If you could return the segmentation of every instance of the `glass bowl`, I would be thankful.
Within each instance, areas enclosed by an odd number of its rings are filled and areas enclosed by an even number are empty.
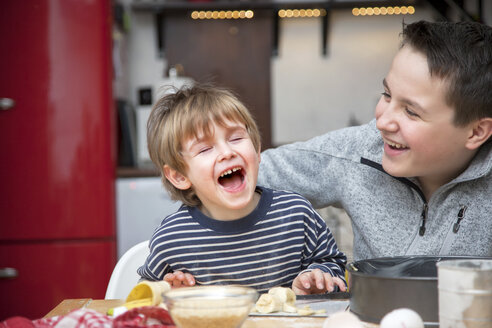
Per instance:
[[[180,328],[236,328],[240,327],[247,317],[255,303],[258,297],[257,291],[251,288],[236,286],[196,286],[194,287],[185,287],[172,289],[163,293],[163,299],[174,322]]]

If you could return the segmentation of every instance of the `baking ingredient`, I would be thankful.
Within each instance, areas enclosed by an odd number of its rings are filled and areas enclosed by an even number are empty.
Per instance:
[[[297,313],[298,311],[297,307],[293,304],[284,303],[283,306],[283,312],[292,313]]]
[[[305,315],[303,316],[311,315],[315,313],[315,311],[311,309],[312,308],[308,305],[305,305],[303,308],[297,309],[297,313],[300,315]]]
[[[239,327],[249,313],[250,308],[244,304],[244,300],[226,299],[214,299],[206,300],[208,306],[204,308],[204,300],[188,299],[190,300],[182,300],[176,305],[171,307],[170,312],[177,326],[181,328],[222,328]]]
[[[132,301],[150,298],[152,301],[152,305],[158,305],[163,302],[162,295],[165,292],[170,290],[171,288],[170,284],[165,281],[141,281],[132,289],[127,297],[126,301],[127,303]]]
[[[256,303],[255,310],[258,312],[265,314],[269,313],[282,311],[290,313],[294,313],[297,312],[297,308],[295,306],[296,296],[292,289],[284,287],[275,287],[270,289],[267,294],[262,294]]]
[[[159,306],[162,302],[162,293],[171,289],[170,284],[164,281],[142,281],[133,287],[128,296],[123,306],[112,308],[108,310],[108,315],[115,316],[115,317],[131,309],[146,306]]]
[[[258,312],[264,314],[279,312],[296,313],[300,315],[306,316],[316,314],[327,313],[324,309],[315,311],[308,305],[306,305],[302,308],[297,308],[295,305],[296,299],[296,295],[292,289],[284,287],[274,287],[269,290],[267,294],[262,294],[257,301],[254,308],[253,308],[252,312]]]
[[[283,307],[283,304],[279,298],[274,295],[268,294],[262,294],[256,303],[256,307],[255,307],[257,312],[265,314],[275,312],[282,311]]]
[[[338,312],[331,315],[324,321],[323,328],[364,328],[362,323],[357,316],[350,312],[346,311],[341,311],[343,312]]]
[[[179,327],[184,328],[194,328],[198,327],[203,328],[222,328],[239,327],[243,321],[245,316],[239,313],[237,314],[230,312],[226,310],[220,310],[214,315],[209,315],[202,313],[190,313],[182,315],[178,312],[174,312],[173,315],[174,320]]]
[[[401,309],[396,309],[386,314],[382,319],[380,323],[380,328],[392,328],[396,327],[411,328],[424,328],[424,324],[422,319],[418,313],[411,309],[405,308],[399,308]]]
[[[127,311],[128,310],[139,307],[148,306],[152,306],[152,298],[141,298],[143,299],[138,299],[128,302],[127,302],[122,306],[111,308],[108,310],[107,314],[111,316],[117,316]]]
[[[296,300],[296,296],[293,290],[289,288],[281,287],[273,287],[275,288],[271,288],[268,292],[268,294],[276,296],[283,304],[288,304],[292,305],[294,304]]]
[[[179,328],[232,328],[240,327],[250,312],[258,295],[256,289],[237,286],[198,286],[178,288],[174,288],[164,293],[163,297],[169,311],[174,321]]]

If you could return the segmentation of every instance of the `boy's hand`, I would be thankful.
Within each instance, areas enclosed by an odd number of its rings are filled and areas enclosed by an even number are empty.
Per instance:
[[[192,274],[176,270],[172,273],[167,273],[164,277],[164,281],[168,282],[173,288],[179,287],[190,286],[194,286],[195,284],[195,280]]]
[[[346,291],[346,286],[342,279],[337,277],[333,277],[328,273],[323,272],[319,269],[314,269],[314,270],[300,274],[294,280],[292,284],[292,290],[298,295],[321,294],[319,293],[332,292],[334,289],[335,285],[339,287],[340,291]]]

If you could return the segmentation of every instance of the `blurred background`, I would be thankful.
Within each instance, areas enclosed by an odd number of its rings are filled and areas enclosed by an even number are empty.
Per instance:
[[[103,298],[113,268],[119,257],[134,244],[148,239],[161,220],[180,205],[171,202],[162,187],[158,173],[150,162],[146,149],[145,124],[153,102],[166,90],[163,86],[210,82],[232,89],[251,110],[260,125],[263,149],[313,137],[338,128],[366,123],[371,119],[382,89],[382,81],[399,46],[402,24],[422,20],[473,20],[492,25],[492,0],[345,1],[231,0],[208,1],[136,0],[51,0],[27,1],[5,0],[0,3],[0,32],[2,47],[0,54],[0,150],[0,321],[15,314],[33,319],[42,317],[63,300],[70,298]],[[343,211],[332,208],[318,209],[334,233],[340,248],[351,258],[352,243],[350,220]]]

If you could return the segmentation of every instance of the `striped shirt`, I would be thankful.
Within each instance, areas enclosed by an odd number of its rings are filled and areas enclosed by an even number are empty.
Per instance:
[[[289,287],[300,272],[317,268],[343,279],[346,256],[338,250],[336,243],[324,220],[316,212],[305,198],[292,192],[276,191],[258,186],[256,190],[262,194],[259,203],[254,211],[247,216],[233,221],[219,221],[206,216],[196,207],[183,206],[176,212],[165,218],[154,233],[150,241],[150,253],[143,266],[138,269],[138,273],[146,280],[162,280],[165,274],[177,270],[190,273],[194,276],[197,285],[232,284],[253,287],[262,293],[275,286]]]

